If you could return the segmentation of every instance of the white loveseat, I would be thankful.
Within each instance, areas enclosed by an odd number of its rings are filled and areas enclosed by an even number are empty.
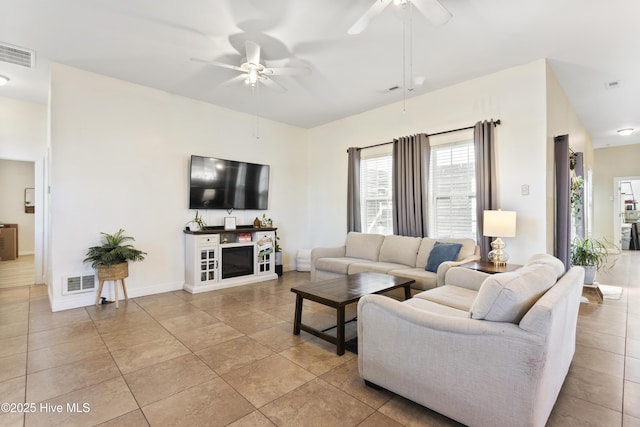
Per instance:
[[[453,266],[473,261],[480,260],[480,250],[473,239],[454,239],[448,238],[438,239],[390,235],[370,234],[351,232],[347,234],[345,246],[330,248],[314,248],[311,252],[311,281],[327,280],[335,277],[367,271],[389,274],[416,280],[412,288],[425,290],[434,288],[438,282],[442,284],[447,270]],[[449,243],[458,243],[462,246],[455,261],[448,261],[441,263],[435,272],[425,270],[431,252],[436,242]]]
[[[563,263],[549,255],[533,256],[526,266],[514,272],[491,275],[460,267],[448,269],[445,279],[445,285],[416,295],[411,299],[403,302],[379,295],[366,295],[358,303],[358,352],[360,375],[370,384],[387,389],[469,426],[541,426],[545,425],[568,371],[575,349],[576,326],[584,273],[583,267],[574,267],[565,273]]]

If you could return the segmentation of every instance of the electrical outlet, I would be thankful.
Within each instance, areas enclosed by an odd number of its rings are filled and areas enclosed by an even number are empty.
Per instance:
[[[529,185],[525,184],[521,186],[521,195],[529,195]]]

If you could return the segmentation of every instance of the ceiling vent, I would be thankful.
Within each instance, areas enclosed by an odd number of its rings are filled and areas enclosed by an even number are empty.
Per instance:
[[[619,81],[613,81],[605,83],[605,87],[607,90],[616,89],[620,87],[621,82]]]
[[[33,68],[34,66],[35,55],[34,51],[6,44],[0,42],[0,62],[3,62],[26,67],[29,68]]]

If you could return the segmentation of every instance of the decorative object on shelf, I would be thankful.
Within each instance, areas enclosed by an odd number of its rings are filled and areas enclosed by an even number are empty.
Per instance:
[[[235,230],[236,228],[236,217],[225,217],[224,220],[224,229],[227,230]]]
[[[487,237],[495,237],[495,239],[491,244],[493,250],[488,253],[488,260],[497,266],[505,266],[508,259],[507,253],[503,249],[507,246],[500,237],[515,237],[516,233],[516,211],[504,211],[500,210],[485,210],[483,216],[483,235]]]
[[[103,287],[105,281],[114,281],[115,301],[117,309],[118,307],[118,293],[117,280],[121,281],[125,299],[128,300],[124,279],[128,277],[128,261],[143,261],[147,253],[134,248],[132,244],[125,244],[125,242],[134,241],[134,237],[126,236],[124,230],[120,229],[113,235],[101,232],[102,238],[102,245],[91,247],[87,250],[86,257],[82,262],[91,262],[91,266],[96,269],[99,282],[99,287],[96,299],[96,304],[98,306]]]
[[[261,226],[261,220],[257,217],[256,217],[253,222],[254,229],[255,228],[260,228]]]
[[[206,230],[206,224],[202,216],[200,216],[198,211],[196,210],[195,216],[193,220],[189,221],[186,225],[189,229],[191,231],[195,231]]]
[[[237,241],[242,243],[251,242],[252,240],[251,233],[247,232],[248,233],[237,233]]]
[[[607,245],[599,240],[594,238],[575,238],[571,243],[570,249],[571,255],[571,265],[576,266],[582,266],[585,270],[585,275],[584,284],[588,285],[592,285],[597,271],[605,267],[607,264],[610,253],[610,249],[615,249],[619,254],[619,249],[614,245]]]
[[[271,219],[266,217],[266,213],[263,213],[261,223],[261,225],[259,225],[263,228],[271,228],[272,226],[272,221]]]

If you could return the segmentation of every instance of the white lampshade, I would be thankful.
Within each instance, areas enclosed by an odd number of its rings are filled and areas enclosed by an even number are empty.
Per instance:
[[[490,237],[515,237],[516,233],[516,211],[489,210],[485,210],[483,216],[483,235]]]

